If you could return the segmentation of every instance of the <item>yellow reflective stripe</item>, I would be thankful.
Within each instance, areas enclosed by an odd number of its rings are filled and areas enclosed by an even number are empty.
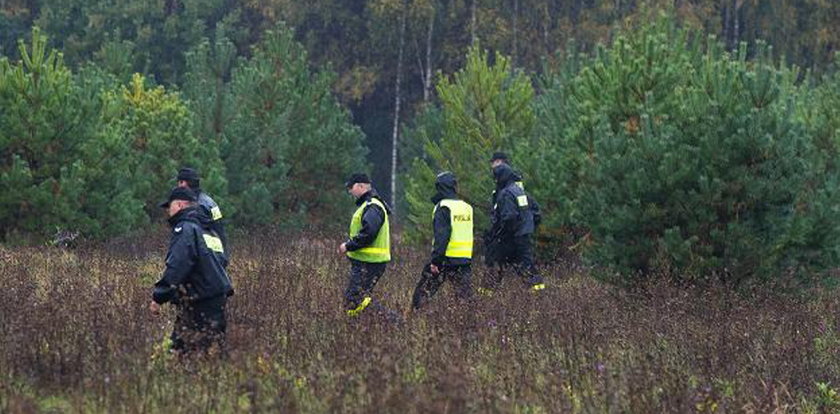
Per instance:
[[[219,220],[223,217],[220,209],[217,205],[211,209],[211,214],[213,222]]]
[[[447,257],[462,258],[471,258],[472,254],[473,242],[471,241],[450,241],[447,247],[445,254]]]
[[[471,253],[472,249],[470,248],[448,248],[447,250],[446,248],[447,255],[451,252],[462,252]]]
[[[209,234],[203,234],[203,238],[207,247],[211,250],[220,253],[224,253],[223,245],[219,238]]]
[[[472,257],[472,251],[470,250],[448,250],[445,252],[445,256],[451,258],[468,258],[468,259]]]
[[[370,247],[367,247],[356,250],[356,252],[365,253],[380,254],[384,254],[388,253],[389,250],[386,248]]]
[[[354,309],[351,310],[347,310],[348,317],[349,316],[356,316],[366,308],[372,302],[372,298],[370,297],[365,297],[361,303]]]
[[[547,286],[543,283],[541,283],[532,286],[531,289],[535,291],[544,290],[546,287]]]
[[[471,253],[472,249],[468,248],[450,248],[446,250],[448,256],[452,252]]]
[[[522,195],[517,197],[517,202],[520,207],[524,207],[529,205],[528,204],[527,195]]]

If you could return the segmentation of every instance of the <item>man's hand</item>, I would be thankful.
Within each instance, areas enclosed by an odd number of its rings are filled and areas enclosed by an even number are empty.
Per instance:
[[[149,310],[153,315],[157,315],[160,313],[161,307],[157,302],[151,301],[149,305]]]
[[[346,243],[346,242],[340,245],[338,250],[339,254],[344,254],[347,252]]]
[[[440,269],[434,264],[430,264],[430,270],[433,275],[437,275],[440,273]]]

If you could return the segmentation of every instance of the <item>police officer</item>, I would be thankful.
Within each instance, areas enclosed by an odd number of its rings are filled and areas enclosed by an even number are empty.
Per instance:
[[[490,159],[491,170],[500,165],[505,164],[512,167],[508,156],[505,152],[495,152]],[[534,215],[535,223],[538,227],[541,220],[541,212],[538,204],[528,195],[529,204]],[[518,186],[524,190],[525,188],[522,174],[514,170],[514,180],[517,186]],[[495,188],[492,194],[492,201],[491,206],[495,206],[496,194],[500,188]],[[492,218],[492,209],[490,215]]]
[[[357,209],[352,217],[349,232],[349,240],[339,245],[339,253],[348,255],[351,265],[351,270],[347,288],[345,292],[345,305],[348,316],[356,316],[371,304],[373,288],[384,273],[387,265],[391,258],[390,251],[390,233],[389,218],[391,210],[374,189],[368,176],[362,173],[354,173],[345,184],[346,189],[356,200]]]
[[[430,299],[447,279],[454,283],[456,298],[465,299],[471,297],[471,263],[473,247],[473,209],[469,204],[459,199],[456,192],[457,182],[455,175],[450,172],[442,172],[436,178],[435,186],[437,191],[431,200],[435,206],[433,212],[433,229],[434,233],[433,248],[430,263],[424,268],[413,295],[412,303],[413,309],[418,309]]]
[[[200,178],[196,169],[185,167],[179,170],[176,178],[178,187],[187,188],[191,189],[197,196],[197,202],[199,207],[204,210],[206,215],[211,219],[211,227],[221,240],[225,251],[225,267],[228,263],[230,258],[230,249],[223,222],[223,215],[217,203],[205,192],[200,189]]]
[[[216,344],[222,352],[226,325],[225,308],[228,296],[233,292],[232,285],[223,265],[224,251],[222,242],[210,227],[211,221],[197,205],[197,195],[188,188],[175,187],[171,192],[167,201],[161,203],[161,207],[167,209],[172,230],[166,261],[166,267],[162,277],[154,286],[150,310],[155,314],[159,313],[161,304],[171,302],[178,308],[178,314],[171,337],[173,350],[186,354],[196,351],[206,351]]]
[[[488,232],[484,233],[485,249],[485,260],[488,266],[492,266],[495,262],[495,250],[496,246],[491,238],[493,236]],[[509,156],[503,152],[494,152],[490,159],[491,171],[495,168],[503,164],[511,166]],[[528,194],[528,202],[534,221],[535,228],[539,226],[542,217],[539,204],[532,198]],[[496,204],[496,195],[501,189],[497,185],[491,194],[491,199],[489,215],[491,219],[491,228]],[[524,182],[521,174],[514,170],[514,181],[520,188],[524,190]]]
[[[516,183],[517,175],[509,165],[502,163],[493,169],[497,190],[489,237],[490,244],[494,246],[493,250],[495,262],[500,266],[500,272],[491,278],[488,288],[492,289],[497,288],[506,269],[511,267],[522,278],[524,283],[534,290],[541,290],[546,288],[542,278],[537,272],[534,261],[532,238],[536,226],[533,211],[530,205],[530,199],[523,189]]]

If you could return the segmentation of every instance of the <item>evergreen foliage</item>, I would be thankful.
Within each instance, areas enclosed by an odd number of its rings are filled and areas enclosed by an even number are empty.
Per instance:
[[[798,93],[795,70],[776,63],[766,48],[760,48],[754,60],[747,61],[745,47],[732,56],[713,38],[703,46],[690,31],[676,29],[668,19],[617,37],[610,46],[599,48],[594,60],[581,69],[579,75],[560,86],[567,95],[558,104],[565,114],[539,118],[558,132],[546,150],[554,149],[563,192],[554,196],[568,198],[567,220],[590,230],[586,255],[595,263],[606,265],[625,275],[646,274],[656,270],[668,270],[675,279],[690,280],[715,277],[736,283],[757,276],[764,277],[786,271],[825,268],[837,262],[837,219],[828,175],[818,173],[822,158],[803,123],[794,115]]]
[[[101,237],[125,233],[137,229],[152,217],[161,217],[156,204],[174,184],[173,177],[179,166],[190,165],[200,168],[211,193],[224,195],[225,183],[216,145],[202,145],[192,134],[192,115],[180,97],[159,87],[148,88],[143,77],[136,74],[128,86],[122,86],[116,77],[93,66],[87,67],[76,77],[63,64],[60,53],[48,50],[46,37],[34,28],[31,47],[20,46],[21,62],[11,63],[6,58],[0,64],[0,185],[3,194],[0,200],[0,239],[13,240],[50,236],[58,231],[77,232],[85,236]]]
[[[98,0],[44,0],[39,2],[40,10],[36,23],[51,35],[57,47],[65,52],[74,66],[80,66],[87,61],[95,60],[107,67],[126,73],[140,72],[170,85],[179,84],[183,76],[185,64],[184,55],[187,50],[198,43],[205,33],[206,21],[212,19],[222,5],[223,0],[194,0],[149,2]]]
[[[534,165],[528,185],[528,192],[541,204],[541,208],[547,213],[543,215],[542,227],[554,238],[567,237],[565,233],[573,224],[570,220],[573,204],[569,196],[579,179],[567,173],[576,170],[575,166],[564,170],[558,168],[566,154],[568,143],[562,138],[567,134],[565,129],[579,122],[573,110],[574,100],[572,92],[573,82],[584,66],[590,64],[591,58],[578,51],[573,43],[567,47],[567,52],[555,57],[556,66],[546,70],[547,75],[542,76],[537,79],[540,94],[534,99],[534,110],[537,122],[534,128],[536,152],[540,155],[534,157]],[[573,163],[578,160],[572,158],[565,161]]]
[[[92,102],[78,88],[69,69],[64,66],[60,52],[48,50],[45,38],[37,28],[33,30],[30,48],[19,41],[21,61],[13,63],[4,58],[0,62],[0,230],[0,238],[5,239],[14,233],[23,238],[27,234],[49,235],[61,229],[91,226],[91,219],[81,214],[85,186],[84,177],[84,144],[94,133],[95,125],[91,120]]]
[[[157,216],[157,204],[174,184],[175,174],[181,166],[191,166],[198,169],[202,177],[202,186],[215,196],[224,196],[224,179],[216,147],[200,142],[193,134],[192,116],[186,105],[176,93],[167,92],[162,86],[147,87],[143,76],[135,73],[130,84],[109,93],[104,98],[109,111],[104,121],[105,128],[114,128],[127,145],[126,161],[119,168],[126,168],[135,177],[127,182],[137,198],[143,202],[144,209],[149,216]]]
[[[431,210],[429,199],[434,193],[434,176],[441,171],[451,171],[458,177],[460,195],[474,206],[477,228],[487,228],[489,203],[494,186],[488,161],[492,152],[504,149],[515,155],[526,153],[535,119],[531,104],[534,94],[529,78],[513,68],[509,58],[496,53],[494,63],[489,61],[488,53],[476,46],[468,52],[466,65],[451,78],[442,78],[437,86],[443,118],[443,129],[438,139],[433,135],[422,133],[423,128],[435,131],[435,117],[427,117],[431,125],[418,124],[416,137],[422,140],[427,157],[413,159],[405,190],[409,211],[408,219],[412,227],[411,237],[416,240],[428,240],[430,236]]]
[[[255,48],[252,59],[241,60],[232,73],[230,100],[233,106],[231,118],[225,127],[222,153],[228,172],[231,196],[239,215],[237,219],[246,224],[277,222],[291,224],[325,220],[344,210],[342,183],[348,173],[364,168],[366,151],[361,131],[350,122],[349,114],[329,91],[335,75],[328,71],[313,72],[309,68],[305,50],[293,39],[291,31],[281,25],[266,33],[265,41]]]
[[[0,240],[41,239],[64,229],[98,237],[127,233],[161,214],[153,205],[165,194],[178,167],[188,164],[201,170],[204,185],[236,224],[337,223],[349,207],[339,185],[350,171],[366,169],[364,137],[332,91],[362,107],[367,96],[393,103],[386,91],[394,76],[380,60],[393,59],[394,16],[408,13],[408,54],[416,57],[422,83],[407,76],[405,101],[417,102],[421,84],[425,103],[401,142],[409,239],[427,241],[435,173],[449,169],[459,177],[461,195],[476,207],[477,228],[485,228],[493,184],[487,158],[495,150],[507,151],[525,179],[526,189],[544,206],[544,226],[552,236],[587,234],[576,245],[591,262],[614,270],[625,281],[662,270],[682,282],[716,278],[735,283],[780,275],[814,274],[838,264],[838,199],[840,140],[840,75],[798,70],[773,57],[770,48],[739,30],[741,20],[760,27],[775,12],[761,4],[727,5],[722,41],[676,26],[705,27],[708,9],[644,25],[633,10],[617,7],[598,24],[578,26],[587,39],[579,50],[591,50],[591,40],[605,36],[607,22],[629,15],[626,26],[641,26],[612,34],[610,43],[584,55],[572,46],[546,60],[536,97],[530,79],[514,66],[534,68],[540,46],[522,43],[539,37],[517,19],[533,19],[532,11],[514,12],[513,20],[493,6],[467,8],[459,3],[374,1],[355,8],[329,0],[308,8],[282,1],[260,4],[198,0],[149,4],[43,1],[35,12],[19,1],[1,8],[0,26],[17,33],[34,20],[44,24],[75,69],[74,73],[36,28],[28,45],[11,52],[7,38],[0,45],[0,151]],[[796,61],[819,62],[836,41],[832,33],[796,29],[823,52],[803,51]],[[436,30],[480,37],[493,53],[474,45],[463,58],[464,36],[441,44]],[[279,15],[297,22],[294,31],[281,24],[260,34],[252,28],[272,27]],[[340,73],[313,69],[309,64],[334,59]],[[332,34],[322,31],[346,16],[355,24]],[[434,97],[426,81],[434,69],[441,69]],[[469,32],[454,24],[477,12]],[[511,39],[512,59],[495,51]],[[333,35],[359,40],[338,48]],[[391,108],[382,102],[362,119]],[[832,12],[836,7],[824,2],[817,7]],[[774,44],[783,43],[783,34],[773,33]],[[390,124],[356,118],[363,124]],[[358,55],[376,45],[372,56]],[[301,43],[316,50],[311,57]],[[828,15],[816,27],[828,26]]]

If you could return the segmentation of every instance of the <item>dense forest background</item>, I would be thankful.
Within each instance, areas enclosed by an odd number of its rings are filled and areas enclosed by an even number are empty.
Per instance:
[[[343,226],[352,204],[340,185],[351,170],[369,170],[382,194],[392,201],[407,241],[427,243],[434,174],[445,169],[460,177],[460,194],[477,208],[478,230],[486,228],[492,185],[487,158],[495,149],[507,151],[546,214],[539,238],[543,252],[577,255],[626,275],[664,272],[680,279],[749,280],[819,274],[840,264],[840,166],[840,83],[835,56],[840,40],[840,3],[826,0],[535,1],[396,1],[172,0],[141,2],[114,0],[0,0],[0,242],[27,243],[83,236],[98,239],[140,231],[162,215],[154,205],[167,192],[179,165],[197,166],[231,224],[241,228],[264,225],[285,230],[310,226]]]
[[[478,41],[484,49],[510,56],[513,65],[533,73],[542,73],[572,41],[581,50],[591,50],[597,42],[608,41],[624,23],[650,18],[650,10],[671,9],[684,24],[718,36],[732,50],[741,42],[753,45],[757,39],[764,39],[786,60],[808,70],[825,71],[840,43],[840,4],[830,0],[571,0],[316,0],[304,2],[281,0],[164,0],[139,2],[115,0],[1,0],[0,9],[0,53],[15,61],[19,56],[16,40],[30,37],[30,26],[38,25],[48,37],[50,46],[60,50],[71,69],[93,63],[125,80],[137,71],[160,85],[184,90],[189,81],[189,53],[223,36],[232,42],[236,57],[251,57],[255,45],[265,38],[265,31],[284,21],[308,53],[308,64],[313,68],[329,68],[337,74],[330,86],[340,101],[351,110],[353,120],[365,134],[374,176],[384,194],[390,196],[390,177],[396,98],[401,102],[398,125],[409,123],[427,102],[435,98],[434,81],[437,73],[451,74],[464,64],[467,47]]]

